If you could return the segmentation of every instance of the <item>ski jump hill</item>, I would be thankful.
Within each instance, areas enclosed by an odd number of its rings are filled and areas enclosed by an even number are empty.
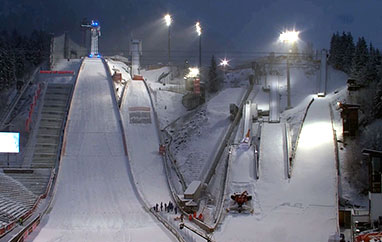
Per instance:
[[[230,190],[234,192],[243,192],[234,189],[242,188],[247,190],[253,197],[252,201],[253,214],[247,215],[228,214],[219,230],[215,234],[216,241],[283,241],[287,242],[304,241],[326,241],[338,231],[337,182],[334,142],[328,100],[320,98],[314,101],[309,110],[302,129],[292,172],[291,180],[286,178],[285,149],[282,124],[276,123],[264,123],[262,127],[260,146],[260,172],[259,179],[255,180],[252,174],[253,170],[253,156],[247,155],[247,151],[238,150],[233,152]]]
[[[34,241],[154,241],[174,241],[173,236],[159,223],[143,209],[142,201],[138,200],[137,190],[132,181],[128,157],[123,145],[122,139],[123,135],[121,128],[118,108],[114,99],[111,79],[108,76],[104,64],[101,59],[85,59],[74,92],[65,134],[65,145],[62,157],[53,200],[37,231],[32,234],[30,239]]]

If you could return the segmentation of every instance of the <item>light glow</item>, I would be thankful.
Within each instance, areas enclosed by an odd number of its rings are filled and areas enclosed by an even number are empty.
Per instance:
[[[172,22],[172,18],[171,15],[167,14],[164,16],[164,19],[166,23],[167,26],[170,26]]]
[[[186,76],[186,78],[193,78],[198,77],[200,72],[199,73],[199,68],[195,67],[190,67],[189,70],[189,72]]]
[[[200,36],[202,32],[202,31],[201,27],[200,22],[198,22],[195,24],[196,30],[196,31],[198,34],[198,36]]]
[[[286,31],[281,33],[279,37],[280,42],[294,43],[298,41],[299,39],[299,31],[291,30],[293,31]]]
[[[304,147],[304,149],[314,149],[327,144],[330,144],[330,142],[333,142],[333,133],[331,124],[332,123],[328,122],[319,121],[317,122],[306,124],[304,124],[301,134],[299,144],[299,149],[300,147]]]
[[[229,59],[228,61],[225,57],[224,59],[221,59],[221,61],[219,65],[224,67],[229,66]]]

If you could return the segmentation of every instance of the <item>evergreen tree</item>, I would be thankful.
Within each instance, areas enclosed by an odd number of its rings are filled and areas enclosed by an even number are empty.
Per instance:
[[[366,71],[365,76],[367,81],[371,82],[375,82],[376,81],[378,77],[378,73],[377,68],[378,60],[376,51],[373,46],[372,43],[370,43],[369,48],[369,56],[368,61],[366,65]]]
[[[355,48],[353,38],[350,32],[346,33],[348,34],[344,34],[343,40],[344,42],[344,46],[345,46],[342,59],[342,63],[343,67],[342,69],[345,73],[349,74],[351,72],[352,62],[353,57],[355,52]]]
[[[366,81],[367,64],[369,60],[369,55],[367,45],[365,40],[363,37],[359,38],[355,48],[355,54],[352,63],[352,67],[351,76],[361,82],[366,82],[367,80]]]
[[[329,55],[329,59],[328,61],[334,68],[339,69],[340,65],[340,55],[341,53],[339,52],[340,38],[338,32],[333,34],[330,43]]]
[[[212,56],[211,61],[211,63],[208,74],[209,86],[209,92],[217,92],[219,88],[219,83],[217,70],[217,66],[216,61],[214,56]]]

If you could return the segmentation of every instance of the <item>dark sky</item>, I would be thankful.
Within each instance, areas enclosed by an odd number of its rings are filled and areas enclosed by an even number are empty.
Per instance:
[[[375,46],[382,48],[382,0],[314,0],[310,1],[298,0],[193,0],[108,0],[0,0],[0,21],[4,27],[10,30],[17,28],[23,31],[30,31],[34,28],[47,30],[58,34],[68,30],[75,39],[80,40],[80,23],[83,18],[100,20],[101,26],[100,50],[105,54],[117,52],[128,54],[128,45],[131,38],[142,39],[144,52],[147,59],[157,55],[164,55],[167,50],[167,29],[162,20],[163,14],[172,13],[174,20],[172,27],[172,48],[174,55],[181,59],[197,60],[198,39],[195,32],[194,25],[197,20],[201,22],[203,30],[202,40],[203,52],[206,57],[214,54],[238,60],[242,59],[246,56],[253,56],[270,51],[280,52],[284,50],[277,41],[279,33],[285,29],[295,28],[301,31],[301,40],[299,44],[301,49],[308,42],[312,42],[315,49],[328,48],[331,35],[335,32],[351,31],[354,37],[364,36],[367,41],[372,41]]]

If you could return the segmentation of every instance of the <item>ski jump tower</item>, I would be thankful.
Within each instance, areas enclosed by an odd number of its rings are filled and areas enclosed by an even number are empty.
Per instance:
[[[98,51],[98,39],[100,35],[101,37],[100,25],[98,21],[92,20],[91,23],[86,24],[82,24],[81,27],[85,28],[90,30],[91,36],[91,41],[90,52],[89,57],[100,57],[100,55]]]

